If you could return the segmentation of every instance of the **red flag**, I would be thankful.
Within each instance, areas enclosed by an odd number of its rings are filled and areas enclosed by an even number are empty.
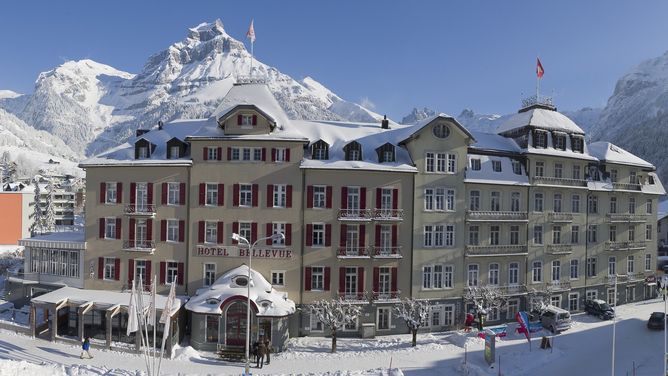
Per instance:
[[[536,73],[538,78],[542,78],[544,74],[544,70],[542,65],[538,57],[537,60]]]
[[[254,43],[255,39],[256,39],[255,34],[253,22],[253,19],[247,32],[246,37],[252,42],[250,43]]]

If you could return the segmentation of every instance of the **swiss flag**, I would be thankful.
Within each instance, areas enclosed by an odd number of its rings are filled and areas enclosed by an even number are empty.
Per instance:
[[[538,57],[537,60],[536,73],[538,78],[542,78],[544,74],[544,70],[542,65]]]

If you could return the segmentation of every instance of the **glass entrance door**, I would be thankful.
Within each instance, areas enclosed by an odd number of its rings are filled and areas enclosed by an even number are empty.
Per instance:
[[[234,302],[228,308],[226,316],[226,346],[245,346],[246,336],[246,329],[247,319],[246,304],[242,302]]]

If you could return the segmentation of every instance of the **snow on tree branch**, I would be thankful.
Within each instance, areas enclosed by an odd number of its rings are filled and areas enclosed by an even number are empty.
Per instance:
[[[415,331],[424,325],[428,319],[430,307],[428,301],[422,300],[418,300],[414,298],[407,298],[394,305],[396,316],[404,320],[407,326],[411,331]]]
[[[468,287],[464,297],[465,302],[474,304],[478,313],[486,314],[488,309],[496,308],[499,309],[507,304],[507,299],[504,295],[501,290],[495,287],[487,286],[483,286],[479,287]]]
[[[538,288],[534,287],[530,288],[527,295],[528,295],[531,308],[532,311],[538,311],[539,313],[543,313],[551,302],[551,297],[557,289],[551,284],[547,283],[539,286]]]
[[[354,305],[345,301],[342,299],[338,299],[334,300],[318,300],[309,305],[310,312],[320,322],[332,331],[336,331],[346,325],[355,322],[357,318],[361,315],[361,309],[358,305]]]

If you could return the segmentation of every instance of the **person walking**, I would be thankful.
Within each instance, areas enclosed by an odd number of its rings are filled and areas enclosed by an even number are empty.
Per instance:
[[[269,365],[270,363],[270,355],[272,348],[270,339],[267,337],[265,337],[265,342],[266,360],[266,364]]]
[[[254,361],[257,362],[258,352],[258,341],[255,341],[253,344],[252,349],[252,353]]]
[[[264,358],[266,351],[266,347],[263,336],[262,338],[261,336],[260,339],[258,343],[257,361],[256,366],[258,368],[262,368],[264,363]]]
[[[89,351],[90,349],[90,340],[88,336],[86,336],[82,344],[82,351],[80,357],[82,360],[84,357],[84,353],[86,353],[89,359],[90,359],[94,358],[92,357]]]

